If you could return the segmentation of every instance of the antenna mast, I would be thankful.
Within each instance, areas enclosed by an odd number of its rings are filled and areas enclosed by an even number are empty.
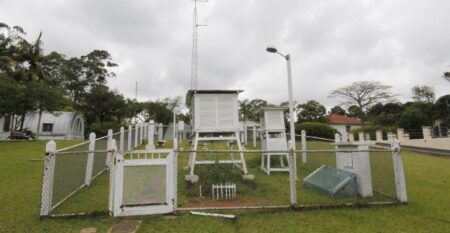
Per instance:
[[[194,1],[193,20],[193,32],[192,47],[191,68],[191,88],[192,90],[196,90],[198,86],[198,34],[198,27],[201,26],[208,26],[205,24],[198,24],[197,1],[198,2],[206,2],[209,0],[192,0]]]

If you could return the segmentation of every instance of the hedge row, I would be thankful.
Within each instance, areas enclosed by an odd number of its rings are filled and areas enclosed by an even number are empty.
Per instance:
[[[298,123],[295,125],[295,129],[298,134],[302,131],[300,130],[305,130],[307,135],[310,136],[320,137],[325,138],[334,139],[334,134],[339,133],[338,131],[327,124],[323,123],[315,122],[301,122],[303,123]]]

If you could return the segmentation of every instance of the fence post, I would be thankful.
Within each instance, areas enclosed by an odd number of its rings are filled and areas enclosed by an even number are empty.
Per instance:
[[[253,147],[256,148],[256,126],[253,126]]]
[[[397,139],[400,141],[404,141],[404,129],[402,128],[397,128]]]
[[[148,135],[148,141],[147,139],[148,148],[149,150],[153,150],[155,149],[154,142],[154,137],[155,125],[153,120],[150,120],[149,124]]]
[[[112,136],[113,132],[112,129],[110,129],[108,130],[107,139],[107,154],[105,163],[106,165],[106,169],[109,170],[110,168],[110,166],[111,152],[110,152],[112,148],[112,140],[113,140]]]
[[[161,122],[158,126],[158,142],[162,142],[163,140],[163,125]]]
[[[405,179],[404,171],[403,167],[403,163],[401,155],[401,150],[400,143],[398,140],[394,140],[391,145],[392,151],[393,166],[395,178],[396,188],[396,196],[398,201],[404,203],[408,202],[407,201],[407,195]]]
[[[132,149],[132,144],[131,146],[132,138],[132,125],[129,125],[128,128],[128,133],[127,137],[128,135],[127,147],[127,151],[131,151]]]
[[[297,199],[296,180],[296,175],[295,168],[296,168],[294,159],[295,153],[292,141],[290,141],[288,142],[289,152],[289,157],[288,155],[289,163],[289,169],[290,197],[290,202],[292,207],[295,207],[297,204]]]
[[[138,139],[139,125],[137,124],[135,124],[135,136],[134,134],[135,138],[135,142],[133,146],[136,147],[138,146]]]
[[[144,133],[143,135],[144,126],[141,122],[139,125],[140,128],[139,135],[140,133],[139,138],[139,145],[142,145],[143,141],[143,137]]]
[[[431,127],[429,126],[422,126],[423,139],[427,140],[432,139],[431,131]]]
[[[359,141],[361,142],[365,141],[364,135],[365,137],[365,135],[363,131],[361,131],[358,133]]]
[[[110,169],[109,194],[108,209],[110,213],[110,215],[113,215],[114,210],[115,194],[115,179],[116,167],[114,160],[116,159],[117,147],[116,140],[112,138],[110,143],[108,143],[110,147],[108,147],[111,152],[107,152],[112,154],[111,155],[110,160],[111,167]]]
[[[88,151],[89,149],[87,160],[86,171],[85,180],[85,184],[86,186],[90,186],[91,181],[92,177],[94,160],[95,153],[94,155],[95,148],[95,144],[96,134],[92,132],[89,136],[89,146]]]
[[[350,132],[348,135],[348,139],[350,143],[354,142],[354,133]]]
[[[144,139],[142,140],[147,139],[147,124],[146,122],[142,123],[143,127],[142,137]]]
[[[173,149],[173,162],[172,166],[173,172],[173,211],[175,215],[177,208],[177,163],[178,151],[177,153],[178,147],[178,143],[176,138],[174,138]]]
[[[52,208],[53,189],[53,185],[55,166],[55,159],[56,145],[55,141],[51,140],[46,145],[46,153],[44,161],[44,166],[43,185],[42,190],[41,203],[40,216],[48,216]]]
[[[302,163],[305,164],[307,163],[307,156],[306,152],[307,148],[306,137],[306,132],[305,130],[301,130],[301,137],[302,153]]]
[[[371,141],[370,133],[368,132],[366,132],[365,135],[365,141]]]
[[[382,136],[382,130],[376,130],[376,141],[378,142],[383,141]]]
[[[119,147],[119,151],[123,153],[124,149],[124,127],[120,127],[120,138]]]
[[[340,134],[336,133],[335,136],[335,142],[336,144],[340,142],[341,141],[341,137]]]

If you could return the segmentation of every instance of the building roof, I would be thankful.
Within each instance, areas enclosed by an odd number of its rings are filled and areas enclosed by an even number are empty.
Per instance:
[[[362,123],[360,119],[355,118],[341,115],[335,114],[331,114],[327,116],[325,116],[326,121],[330,124],[343,125],[361,125]]]
[[[264,106],[266,107],[262,107],[258,112],[258,114],[262,115],[265,111],[282,111],[284,112],[288,110],[289,108],[285,106]]]
[[[244,91],[242,90],[208,90],[204,89],[206,90],[188,90],[187,94],[186,95],[186,105],[189,107],[191,103],[192,96],[197,93],[202,94],[238,94]]]

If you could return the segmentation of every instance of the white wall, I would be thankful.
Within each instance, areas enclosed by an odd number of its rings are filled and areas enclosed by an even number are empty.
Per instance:
[[[328,124],[335,129],[340,133],[343,138],[348,139],[348,134],[351,132],[347,132],[346,129],[346,125],[342,125]],[[350,131],[357,128],[361,128],[361,126],[359,125],[350,125]]]
[[[201,132],[234,132],[239,131],[238,108],[237,93],[226,94],[220,93],[222,94],[194,94],[194,102],[195,102],[193,111],[194,125],[196,131]]]

